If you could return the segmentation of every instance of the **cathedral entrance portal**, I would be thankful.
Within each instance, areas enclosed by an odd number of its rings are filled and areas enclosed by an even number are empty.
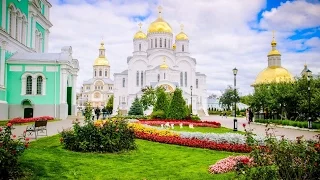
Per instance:
[[[155,86],[158,87],[163,87],[165,90],[165,92],[174,92],[176,87],[174,87],[176,86],[170,83],[164,82],[165,83],[160,83]]]

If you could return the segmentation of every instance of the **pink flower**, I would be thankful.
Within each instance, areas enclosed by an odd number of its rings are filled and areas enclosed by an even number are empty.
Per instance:
[[[246,126],[246,124],[244,123],[242,125],[244,129]]]
[[[26,137],[25,141],[29,141],[31,139],[27,138]]]
[[[16,138],[16,135],[14,135],[11,137]]]
[[[0,126],[0,131],[1,133],[2,129]]]
[[[8,123],[7,126],[10,127],[13,125],[10,123]]]

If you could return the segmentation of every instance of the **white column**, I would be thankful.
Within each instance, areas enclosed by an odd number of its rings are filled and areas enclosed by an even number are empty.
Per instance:
[[[33,15],[32,12],[29,12],[27,27],[27,34],[26,32],[27,36],[27,43],[26,43],[28,47],[32,47],[32,44],[30,44],[33,34],[32,33],[34,32],[31,32],[31,28],[33,24],[32,23],[32,19]]]
[[[32,30],[31,34],[32,42],[32,48],[35,49],[36,39],[35,30],[36,32],[36,19],[37,19],[33,14],[33,21],[31,25],[32,25]]]
[[[6,0],[2,0],[2,11],[1,9],[2,13],[2,22],[1,27],[4,29],[6,29],[6,16],[7,18],[6,13]]]
[[[1,46],[1,50],[0,65],[0,86],[3,87],[5,86],[5,52],[7,43],[6,41],[2,41]]]
[[[48,29],[45,31],[44,42],[44,53],[47,53],[48,52],[48,48],[49,36],[50,31]]]
[[[11,12],[10,17],[11,26],[10,29],[10,35],[14,38],[15,38],[16,32],[17,31],[16,26],[17,21],[16,18],[16,12],[11,11],[10,14]]]
[[[21,31],[23,23],[22,25],[22,17],[17,17],[17,23],[16,21],[17,25],[16,28],[17,26],[16,33],[16,40],[19,40],[17,41],[22,42],[21,39],[21,35],[22,31]]]
[[[67,75],[68,75],[66,70],[64,69],[60,70],[62,71],[61,74],[60,93],[61,104],[65,104],[67,103],[66,98],[67,82],[67,77],[68,79]]]
[[[72,75],[72,84],[73,82],[72,87],[72,106],[74,109],[73,113],[75,114],[73,115],[77,115],[77,108],[76,97],[76,93],[77,79],[77,75],[76,73]]]

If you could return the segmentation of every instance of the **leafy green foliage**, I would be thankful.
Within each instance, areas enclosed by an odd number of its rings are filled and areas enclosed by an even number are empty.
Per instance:
[[[147,86],[141,90],[143,93],[143,94],[140,101],[142,105],[144,110],[146,110],[151,107],[155,106],[159,92],[164,91],[164,88],[162,87],[158,87],[154,89],[152,86]],[[168,97],[168,101],[170,101],[170,93]]]
[[[113,109],[113,107],[114,95],[112,95],[109,99],[106,106],[106,109],[108,113],[112,113]]]
[[[161,115],[163,119],[165,119],[168,111],[169,105],[168,99],[168,95],[165,93],[164,89],[160,89],[158,93],[157,94],[157,99],[155,105],[153,109],[153,112],[159,111],[159,112],[161,111],[165,114]]]
[[[253,95],[251,94],[243,96],[240,97],[240,102],[244,104],[249,105],[253,103]]]
[[[308,122],[306,121],[296,121],[288,120],[272,119],[255,119],[255,122],[262,123],[270,124],[269,123],[280,125],[291,126],[302,128],[308,128]],[[313,122],[312,125],[312,129],[320,129],[320,123],[318,122]]]
[[[3,127],[4,128],[3,130],[1,126],[0,128],[0,180],[4,179],[14,179],[20,176],[22,176],[22,170],[19,161],[20,156],[24,153],[25,150],[28,146],[28,139],[18,138],[16,140],[16,135],[12,135],[12,124],[8,122],[7,126]]]
[[[165,119],[166,118],[166,114],[165,113],[163,110],[156,110],[158,111],[153,111],[151,114],[151,118],[154,119]]]
[[[79,122],[74,123],[73,130],[64,130],[60,133],[61,137],[61,143],[66,149],[74,151],[87,152],[119,152],[119,151],[135,149],[134,137],[134,133],[133,129],[129,127],[126,121],[122,120],[114,120],[112,121],[108,121],[102,124],[97,127],[92,123],[87,123],[83,126],[79,126]]]
[[[181,90],[177,88],[174,92],[169,108],[168,114],[168,118],[173,119],[184,119],[186,116],[186,111],[187,111],[186,107],[186,103],[184,99],[183,100],[182,92]]]
[[[92,119],[91,120],[92,116],[92,113],[93,107],[92,107],[90,102],[86,101],[88,102],[85,102],[85,108],[84,112],[85,120],[87,121],[91,121]]]
[[[230,110],[230,107],[236,102],[238,103],[240,100],[240,98],[238,94],[238,90],[237,89],[235,93],[234,89],[230,86],[226,89],[225,89],[224,93],[222,95],[219,100],[219,104],[224,108],[228,110]]]
[[[143,108],[138,98],[139,97],[136,97],[130,108],[128,115],[141,115],[145,114],[143,112]]]

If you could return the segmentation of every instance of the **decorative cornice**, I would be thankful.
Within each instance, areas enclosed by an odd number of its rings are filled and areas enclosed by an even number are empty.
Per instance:
[[[10,42],[22,49],[28,52],[34,52],[36,51],[26,46],[15,39],[8,34],[5,30],[1,29],[0,30],[0,36],[1,34],[2,38],[5,38],[5,41]]]

